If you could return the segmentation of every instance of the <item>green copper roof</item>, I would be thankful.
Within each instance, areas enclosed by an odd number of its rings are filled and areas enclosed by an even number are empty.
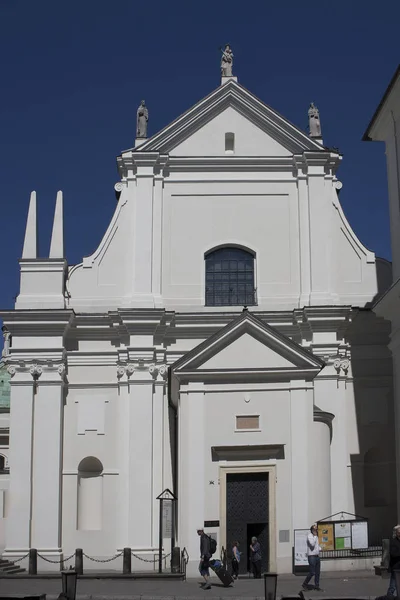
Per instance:
[[[0,362],[0,409],[10,409],[10,376],[5,365]]]

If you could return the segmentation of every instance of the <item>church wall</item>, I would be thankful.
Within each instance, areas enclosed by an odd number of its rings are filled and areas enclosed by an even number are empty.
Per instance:
[[[259,305],[270,306],[275,304],[293,307],[298,303],[299,289],[299,245],[297,195],[295,184],[288,182],[282,183],[266,182],[230,183],[206,182],[196,185],[172,183],[167,186],[164,195],[163,274],[163,299],[166,306],[186,306],[204,311],[205,297],[205,267],[204,256],[206,252],[221,245],[237,244],[255,253],[255,284]]]
[[[64,414],[64,453],[63,476],[63,546],[68,555],[77,547],[82,547],[87,554],[93,556],[107,556],[116,549],[118,525],[117,500],[118,467],[116,453],[116,426],[115,407],[118,397],[116,388],[104,386],[96,388],[85,387],[80,389],[69,389]],[[81,461],[92,456],[99,461],[103,468],[101,473],[88,479],[81,478],[78,469]],[[106,376],[100,374],[100,369],[86,367],[86,381],[104,380]],[[82,501],[87,511],[89,495],[93,503],[92,509],[95,514],[82,518]],[[74,383],[81,374],[80,369],[71,368],[70,381]]]

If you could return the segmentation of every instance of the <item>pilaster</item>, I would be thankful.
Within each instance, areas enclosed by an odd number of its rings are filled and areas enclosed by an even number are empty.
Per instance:
[[[63,409],[64,385],[66,369],[64,363],[56,365],[39,367],[39,372],[37,376],[36,391],[34,406],[33,431],[32,482],[32,546],[44,555],[48,555],[53,560],[60,557],[61,549],[61,489]]]
[[[134,163],[136,167],[135,182],[134,224],[133,241],[134,268],[133,279],[133,302],[142,306],[154,306],[152,291],[153,233],[153,201],[154,169],[159,156],[158,153],[135,153],[133,157]],[[159,202],[157,197],[157,206],[158,208]]]
[[[292,529],[299,529],[309,527],[310,516],[309,513],[310,501],[309,496],[311,472],[310,474],[310,454],[313,450],[312,443],[311,429],[313,421],[313,408],[312,397],[307,392],[305,382],[296,381],[290,391],[291,435],[291,458],[292,462],[291,466],[292,500]]]
[[[153,229],[152,234],[153,238],[152,257],[152,292],[154,296],[154,301],[156,306],[161,306],[162,302],[161,295],[162,291],[161,287],[162,283],[161,279],[162,275],[162,244],[163,240],[162,235],[163,196],[164,182],[164,178],[162,170],[160,167],[165,165],[166,157],[158,166],[158,173],[154,176],[153,199]]]
[[[131,355],[137,354],[135,362],[120,363],[117,369],[120,394],[118,417],[120,436],[118,444],[118,457],[121,475],[120,490],[121,497],[119,504],[121,511],[119,539],[120,547],[129,546],[137,553],[153,552],[158,546],[158,503],[155,498],[162,492],[163,478],[163,417],[163,410],[165,382],[167,371],[166,364],[150,363],[146,360],[138,359],[139,354],[132,350]]]
[[[11,375],[10,424],[9,456],[10,474],[9,501],[9,513],[6,525],[6,549],[4,555],[17,557],[26,554],[31,546],[31,514],[32,480],[33,407],[35,388],[35,381],[29,369],[22,369],[9,365],[8,370]]]
[[[309,305],[310,301],[311,283],[310,231],[309,212],[309,203],[306,170],[306,165],[298,163],[297,183],[298,195],[299,217],[300,258],[300,307]]]
[[[204,438],[205,432],[204,421],[205,399],[202,383],[188,383],[186,390],[181,386],[180,397],[179,426],[179,492],[178,496],[179,504],[179,546],[187,548],[191,561],[196,562],[199,557],[199,541],[196,535],[196,527],[204,526],[205,510],[205,501],[204,496],[205,476]]]

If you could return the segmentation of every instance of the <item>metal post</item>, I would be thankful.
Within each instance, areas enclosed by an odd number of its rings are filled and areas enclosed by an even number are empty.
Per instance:
[[[29,553],[29,575],[37,575],[37,549],[30,548]]]
[[[171,555],[173,551],[175,546],[175,520],[176,516],[175,514],[176,506],[176,502],[175,500],[171,500],[172,509],[171,528]]]
[[[160,505],[159,526],[159,573],[162,573],[162,556],[163,534],[163,500],[161,497],[160,501]]]
[[[75,554],[75,570],[78,575],[83,575],[83,551],[81,548],[77,548]]]
[[[131,559],[132,555],[131,552],[131,548],[124,548],[123,551],[123,574],[130,574],[131,572]]]

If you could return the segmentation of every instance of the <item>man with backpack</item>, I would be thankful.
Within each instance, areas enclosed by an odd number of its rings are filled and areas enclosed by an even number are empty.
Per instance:
[[[215,540],[211,538],[205,533],[203,528],[197,529],[197,533],[200,537],[200,559],[199,570],[205,582],[202,586],[203,589],[211,589],[211,585],[209,581],[209,562],[213,553],[216,551],[216,547]]]

